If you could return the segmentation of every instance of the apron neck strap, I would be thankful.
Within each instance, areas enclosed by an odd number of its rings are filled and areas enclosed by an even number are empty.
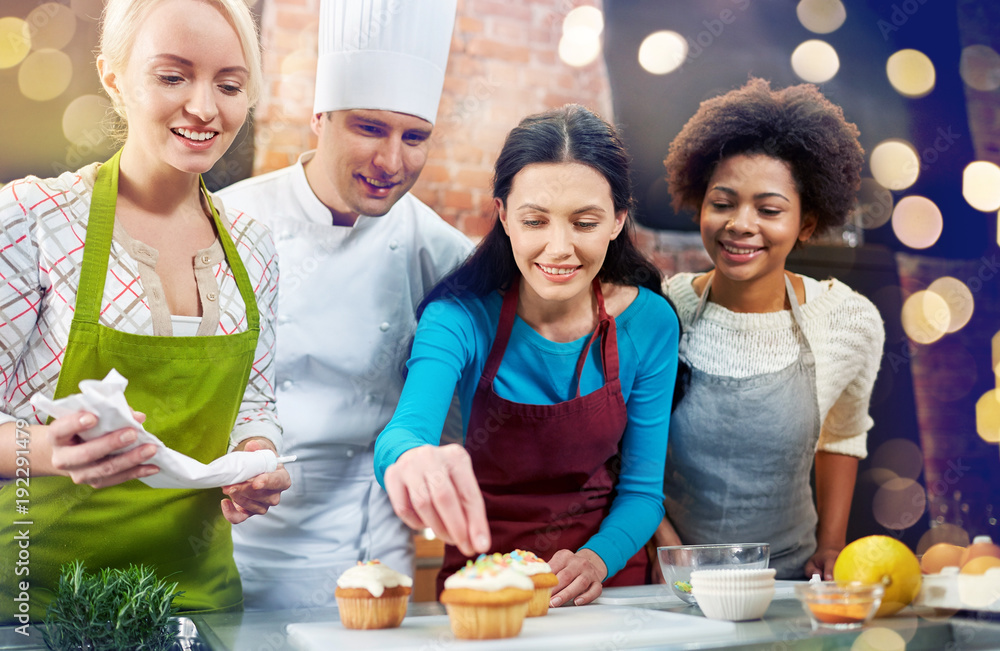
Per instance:
[[[575,397],[580,397],[580,384],[583,368],[594,340],[599,336],[601,337],[601,346],[602,364],[605,376],[605,382],[616,380],[619,372],[615,321],[607,314],[601,285],[599,278],[595,277],[592,285],[598,308],[598,324],[591,335],[578,360],[575,375]]]
[[[259,313],[255,294],[247,272],[238,253],[234,242],[220,216],[207,188],[203,176],[199,175],[199,186],[204,200],[207,204],[218,236],[243,301],[245,305],[248,329],[252,331],[259,331]]]
[[[98,323],[101,309],[112,240],[117,199],[120,162],[123,149],[119,149],[113,157],[99,167],[94,186],[89,214],[74,319],[89,323]],[[259,314],[255,295],[247,273],[233,241],[208,193],[203,177],[199,176],[199,186],[209,210],[219,239],[245,305],[248,329],[254,331],[259,330]]]
[[[808,349],[808,342],[805,337],[804,322],[797,296],[788,274],[784,274],[784,280],[786,292],[791,309],[793,320],[795,324],[803,335],[800,338],[800,349]],[[709,277],[701,296],[690,327],[688,328],[693,328],[701,316],[708,301],[711,285],[714,278],[714,273]]]
[[[93,190],[89,214],[77,297],[74,314],[74,319],[89,323],[98,322],[105,283],[113,231],[115,210],[117,200],[120,159],[122,152],[121,148],[113,157],[99,167]]]
[[[582,369],[594,340],[601,335],[602,360],[606,382],[618,379],[619,372],[615,321],[607,314],[599,278],[595,277],[592,286],[597,301],[598,313],[598,324],[592,333],[578,360],[574,378],[575,388],[574,395],[579,396],[579,386]],[[518,306],[520,277],[516,277],[511,283],[504,296],[496,334],[482,374],[483,379],[491,384],[495,378],[510,338]]]

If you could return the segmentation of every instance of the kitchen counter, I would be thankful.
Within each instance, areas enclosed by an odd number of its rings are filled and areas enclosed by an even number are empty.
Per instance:
[[[310,630],[329,642],[329,649],[398,649],[404,637],[416,649],[558,649],[668,649],[688,651],[718,649],[807,649],[811,650],[858,649],[858,637],[872,638],[865,649],[903,649],[873,638],[904,640],[906,651],[979,650],[1000,650],[1000,624],[997,613],[980,614],[965,612],[949,616],[927,609],[907,608],[897,616],[876,620],[858,632],[813,631],[798,601],[791,595],[790,582],[779,582],[778,591],[763,619],[737,623],[707,621],[699,609],[662,592],[663,586],[605,589],[599,604],[558,609],[542,620],[527,620],[520,637],[501,641],[455,641],[448,631],[443,607],[435,602],[411,603],[403,627],[388,635],[380,631],[347,631],[340,627],[336,608],[330,608],[191,616],[205,647],[215,651],[290,651],[300,648],[289,643],[288,624],[303,624],[299,630]],[[11,627],[0,628],[0,650],[45,649],[37,630],[29,638],[16,634]],[[586,625],[600,626],[602,621],[623,624],[614,631],[586,632]]]

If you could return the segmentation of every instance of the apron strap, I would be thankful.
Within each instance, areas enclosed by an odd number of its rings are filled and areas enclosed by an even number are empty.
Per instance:
[[[793,320],[798,329],[800,334],[799,339],[800,354],[808,355],[810,360],[812,353],[805,332],[803,325],[804,321],[798,299],[788,273],[784,277],[786,292],[791,308]],[[690,326],[687,330],[689,331],[697,322],[702,314],[708,299],[712,282],[714,278],[714,274],[709,277],[701,296]]]
[[[599,279],[595,277],[593,287],[598,306],[598,325],[592,333],[578,360],[574,378],[575,389],[574,394],[578,398],[581,392],[579,387],[582,370],[593,342],[600,335],[602,343],[602,362],[604,369],[606,383],[618,379],[619,369],[617,350],[616,330],[614,320],[607,314]],[[519,277],[514,279],[504,296],[497,331],[480,380],[491,386],[501,363],[511,334],[517,311],[519,292]]]
[[[199,174],[199,184],[204,198],[208,205],[221,244],[245,306],[248,331],[259,331],[259,313],[255,294],[247,272],[238,253],[234,242],[225,227],[214,203],[211,198],[203,177]]]
[[[106,278],[112,238],[118,189],[118,172],[122,150],[120,149],[111,159],[99,167],[92,195],[92,201],[88,221],[76,303],[74,307],[74,319],[82,322],[98,324]]]
[[[599,336],[601,337],[601,353],[605,379],[605,383],[618,379],[619,368],[618,361],[615,321],[607,314],[599,278],[595,277],[592,285],[597,302],[598,310],[598,324],[582,351],[577,363],[574,378],[575,389],[574,396],[580,397],[580,385],[583,368],[594,340]]]
[[[504,296],[496,334],[481,377],[481,382],[487,382],[491,387],[505,352],[511,334],[517,311],[519,291],[519,277],[515,277],[508,288]]]
[[[117,199],[120,160],[123,149],[119,149],[112,158],[99,167],[93,190],[76,303],[74,309],[74,320],[95,324],[99,322],[112,240]],[[248,330],[259,331],[259,311],[251,282],[233,241],[208,193],[203,177],[199,176],[199,185],[209,209],[222,247],[245,305]]]

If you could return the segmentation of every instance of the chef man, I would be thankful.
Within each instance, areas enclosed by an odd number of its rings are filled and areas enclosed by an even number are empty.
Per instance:
[[[416,324],[415,308],[428,290],[471,252],[472,242],[409,193],[426,161],[443,83],[457,0],[323,0],[320,12],[319,51],[312,128],[318,139],[318,149],[304,153],[293,166],[234,184],[219,193],[226,205],[248,213],[272,228],[282,266],[279,287],[276,376],[277,405],[285,430],[285,453],[298,456],[288,467],[293,485],[266,517],[254,517],[234,528],[235,558],[243,580],[246,609],[282,609],[333,604],[336,577],[359,560],[376,559],[394,569],[412,575],[413,556],[412,533],[397,517],[373,473],[373,441],[393,415],[403,384],[402,371]]]

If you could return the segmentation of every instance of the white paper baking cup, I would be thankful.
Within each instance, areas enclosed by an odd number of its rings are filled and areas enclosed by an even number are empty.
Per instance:
[[[763,569],[718,569],[696,570],[691,573],[691,582],[692,588],[697,584],[707,588],[737,588],[741,587],[754,588],[762,588],[774,585],[776,569],[771,568]]]
[[[741,621],[758,619],[764,615],[775,594],[775,589],[773,584],[768,587],[752,588],[744,587],[737,589],[720,589],[700,587],[692,582],[692,593],[705,616],[711,619],[731,621]]]

